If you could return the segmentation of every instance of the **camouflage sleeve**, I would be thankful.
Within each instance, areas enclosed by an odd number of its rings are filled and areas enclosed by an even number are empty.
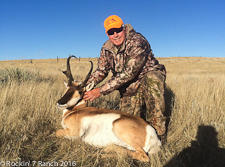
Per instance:
[[[106,53],[105,53],[104,49],[101,49],[101,52],[100,57],[98,61],[98,67],[92,74],[87,82],[87,84],[92,83],[90,82],[94,81],[94,86],[98,85],[98,84],[108,76],[109,70],[109,68],[110,70],[109,65]]]
[[[128,56],[125,63],[122,71],[115,76],[110,79],[110,80],[100,87],[100,93],[104,95],[108,94],[115,90],[116,90],[128,82],[132,80],[138,76],[141,71],[147,60],[147,57],[150,52],[150,47],[147,41],[145,40],[141,40],[143,41],[136,41],[127,45],[128,53],[126,56]]]

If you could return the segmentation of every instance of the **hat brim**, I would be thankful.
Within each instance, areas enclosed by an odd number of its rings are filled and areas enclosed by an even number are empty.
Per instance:
[[[123,26],[120,24],[113,24],[115,25],[111,25],[107,27],[106,31],[107,33],[110,29],[117,28],[121,28]]]

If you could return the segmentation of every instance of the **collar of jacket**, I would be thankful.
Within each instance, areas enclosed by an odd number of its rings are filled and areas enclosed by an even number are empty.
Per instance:
[[[127,27],[126,38],[122,45],[118,47],[116,46],[109,40],[104,43],[103,48],[105,48],[105,49],[110,51],[111,52],[115,54],[119,54],[117,53],[124,51],[126,47],[126,40],[128,40],[134,35],[135,31],[131,25],[129,24],[125,24],[126,29]]]

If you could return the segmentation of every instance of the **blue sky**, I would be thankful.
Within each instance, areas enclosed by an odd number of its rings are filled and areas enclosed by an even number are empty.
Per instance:
[[[118,1],[96,0],[0,0],[0,60],[42,59],[57,58],[66,58],[69,54],[73,54],[79,57],[99,57],[101,47],[107,39],[103,25],[104,19],[110,15],[115,14],[121,17],[125,23],[130,23],[136,31],[142,33],[150,43],[156,57],[174,57],[178,56],[193,57],[225,57],[225,0],[140,0]]]

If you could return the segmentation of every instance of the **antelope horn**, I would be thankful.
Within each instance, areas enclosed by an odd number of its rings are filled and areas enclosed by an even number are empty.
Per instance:
[[[81,83],[80,88],[84,88],[82,87],[86,86],[86,84],[91,74],[93,69],[93,65],[92,61],[90,61],[91,65],[91,67],[88,74],[87,75],[84,81]]]
[[[76,56],[72,55],[68,57],[67,60],[67,70],[66,71],[62,71],[66,76],[68,80],[68,85],[71,85],[73,80],[74,80],[72,75],[69,62],[71,57],[75,57],[76,59]]]

